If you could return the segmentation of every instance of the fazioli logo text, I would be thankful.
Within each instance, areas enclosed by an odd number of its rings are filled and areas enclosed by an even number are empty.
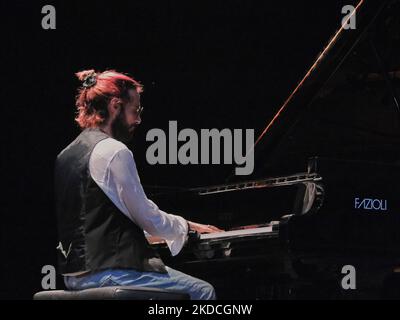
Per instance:
[[[356,198],[355,197],[354,202],[355,209],[371,210],[378,211],[387,211],[387,200],[382,199],[362,198]]]

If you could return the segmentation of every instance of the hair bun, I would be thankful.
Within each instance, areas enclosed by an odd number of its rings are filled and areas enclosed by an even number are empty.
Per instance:
[[[90,76],[95,74],[95,70],[91,69],[92,70],[86,70],[78,72],[75,74],[80,81],[84,81],[85,80]]]

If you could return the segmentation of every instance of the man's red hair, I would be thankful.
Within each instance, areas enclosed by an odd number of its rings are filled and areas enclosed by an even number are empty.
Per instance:
[[[75,120],[82,129],[96,127],[104,123],[108,117],[108,104],[112,98],[116,98],[117,102],[124,103],[130,100],[128,92],[131,89],[136,89],[139,93],[143,91],[143,86],[138,82],[129,76],[119,73],[114,70],[108,70],[100,73],[98,71],[94,76],[95,80],[95,84],[88,87],[81,87],[76,98],[76,105],[78,114]],[[75,73],[79,80],[83,81],[89,76],[94,74],[95,70],[86,70]]]

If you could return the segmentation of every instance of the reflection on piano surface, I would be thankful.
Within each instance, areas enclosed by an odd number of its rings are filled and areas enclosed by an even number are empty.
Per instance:
[[[273,178],[260,178],[215,186],[195,188],[173,193],[155,193],[155,200],[165,211],[178,212],[190,220],[201,220],[222,228],[225,232],[200,235],[191,239],[179,255],[172,259],[162,242],[153,243],[168,264],[190,274],[207,280],[215,286],[219,298],[258,299],[280,298],[284,299],[321,298],[378,298],[382,292],[384,280],[400,263],[400,201],[396,191],[400,176],[399,156],[400,132],[397,90],[400,80],[394,76],[400,68],[399,21],[399,1],[361,1],[357,11],[357,29],[346,33],[340,28],[295,91],[284,104],[275,120],[263,133],[256,150],[259,164],[257,174],[265,177],[265,172],[294,172],[306,169],[304,173],[283,175]],[[353,265],[357,273],[357,290],[346,290],[342,288],[343,266]],[[346,111],[346,118],[334,113]],[[370,115],[380,120],[371,122]],[[381,78],[370,75],[382,73]],[[370,83],[372,78],[380,83]],[[359,64],[354,71],[355,60]]]

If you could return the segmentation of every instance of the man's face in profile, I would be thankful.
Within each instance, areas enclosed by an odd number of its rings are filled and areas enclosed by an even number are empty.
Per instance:
[[[140,96],[138,92],[134,89],[129,89],[129,101],[121,107],[119,112],[113,122],[111,126],[113,137],[118,140],[124,143],[128,143],[132,140],[135,129],[141,122],[141,118],[140,113],[141,113],[140,100]]]

